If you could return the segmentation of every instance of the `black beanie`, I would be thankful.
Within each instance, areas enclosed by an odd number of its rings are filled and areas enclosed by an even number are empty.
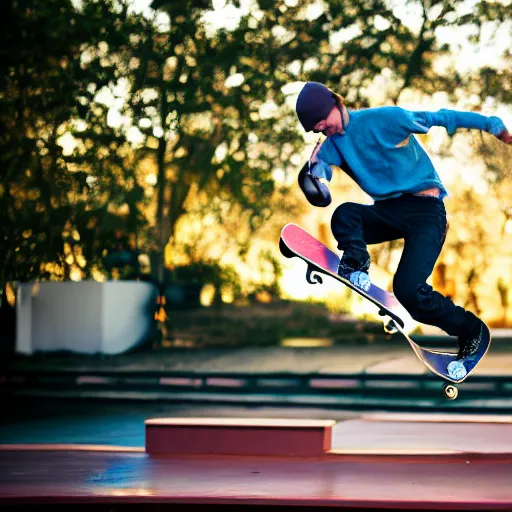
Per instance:
[[[320,83],[316,82],[307,82],[299,94],[296,103],[296,111],[298,118],[306,132],[311,131],[318,122],[325,119],[336,104],[333,94],[327,87]]]

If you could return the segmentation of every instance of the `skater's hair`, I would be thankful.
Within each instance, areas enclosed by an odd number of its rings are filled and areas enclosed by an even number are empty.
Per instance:
[[[340,109],[344,102],[344,101],[343,97],[340,95],[331,91],[332,96],[334,99],[336,103],[336,104]]]

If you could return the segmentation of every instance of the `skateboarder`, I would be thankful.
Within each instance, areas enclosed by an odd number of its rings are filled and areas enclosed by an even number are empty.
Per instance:
[[[299,173],[299,185],[310,203],[323,208],[332,202],[327,183],[332,179],[332,164],[344,170],[375,202],[370,205],[347,202],[337,207],[332,216],[331,228],[339,249],[343,251],[337,274],[366,290],[370,285],[369,271],[370,261],[367,245],[404,238],[404,249],[393,283],[393,293],[416,321],[438,327],[459,340],[458,359],[477,354],[486,326],[478,317],[458,306],[428,285],[425,280],[430,276],[445,240],[447,227],[446,213],[443,200],[447,193],[429,157],[413,134],[426,134],[432,126],[444,126],[451,135],[459,128],[479,129],[489,132],[505,143],[512,144],[512,137],[499,117],[443,109],[436,112],[415,112],[392,106],[349,111],[341,98],[319,82],[307,82],[299,94],[296,105],[298,119],[305,130],[323,134],[327,137],[322,144],[318,143],[309,160]]]

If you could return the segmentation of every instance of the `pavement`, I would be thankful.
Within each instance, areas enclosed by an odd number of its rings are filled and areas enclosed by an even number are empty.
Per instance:
[[[213,407],[199,408],[171,406],[141,410],[117,406],[93,410],[75,403],[73,422],[62,410],[60,417],[54,403],[55,417],[46,419],[46,439],[41,434],[42,423],[26,417],[25,444],[19,431],[17,442],[0,444],[0,505],[68,504],[127,505],[193,505],[206,507],[231,505],[248,506],[326,507],[441,510],[511,510],[512,501],[512,417],[501,415],[388,414],[384,413],[354,414],[313,410],[287,410]],[[337,420],[333,429],[332,450],[323,457],[270,457],[206,455],[153,457],[144,451],[144,419],[154,417],[188,417],[313,417]],[[0,429],[0,441],[6,432]]]
[[[177,511],[181,505],[220,510],[229,506],[243,509],[248,506],[272,507],[287,506],[286,510],[302,510],[306,508],[342,507],[346,509],[465,510],[509,510],[512,506],[512,465],[509,461],[492,464],[477,461],[439,462],[405,459],[386,460],[370,459],[364,461],[348,458],[295,459],[174,457],[152,458],[143,453],[57,451],[48,452],[34,451],[3,452],[0,462],[0,503],[10,505],[59,504],[115,505],[114,511],[123,505],[145,505],[159,504],[161,511],[165,505]]]
[[[512,364],[512,342],[510,337],[495,335],[490,350],[469,379],[459,386],[459,398],[452,402],[442,397],[442,380],[436,377],[418,360],[408,344],[398,335],[385,342],[340,344],[329,347],[249,347],[200,349],[179,347],[155,350],[145,350],[113,356],[57,353],[41,354],[0,361],[0,391],[20,399],[29,396],[48,401],[57,399],[115,401],[187,403],[198,406],[210,404],[316,408],[350,410],[457,412],[508,414],[512,412],[512,383],[510,379]],[[453,349],[454,340],[443,337],[426,337],[421,342],[439,348]],[[1,378],[2,369],[11,377]]]
[[[0,368],[6,366],[11,369],[58,370],[159,371],[246,373],[258,373],[285,372],[303,374],[310,373],[357,374],[385,373],[418,375],[429,373],[428,369],[419,361],[406,341],[396,335],[391,341],[367,345],[351,344],[327,347],[251,347],[193,349],[195,348],[176,348],[142,351],[117,355],[53,354],[30,356],[17,356],[9,361],[0,362]],[[493,376],[503,376],[510,375],[512,371],[512,342],[511,338],[494,334],[490,350],[472,375]],[[455,342],[447,338],[438,338],[426,337],[426,342],[433,340],[435,348],[445,348],[455,350]],[[440,340],[448,342],[441,345]]]

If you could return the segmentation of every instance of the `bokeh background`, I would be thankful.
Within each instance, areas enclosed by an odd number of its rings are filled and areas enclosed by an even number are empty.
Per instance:
[[[293,340],[315,338],[317,343],[337,343],[345,340],[371,342],[384,334],[373,307],[334,281],[317,287],[306,284],[304,263],[282,257],[278,247],[280,229],[289,221],[300,224],[333,249],[336,245],[329,228],[332,210],[343,201],[372,202],[340,169],[332,180],[333,205],[323,210],[310,207],[297,186],[297,174],[318,138],[302,131],[293,112],[297,95],[306,80],[321,81],[343,96],[349,109],[393,105],[413,110],[457,109],[499,115],[512,130],[512,9],[509,1],[450,0],[248,0],[228,2],[221,0],[12,0],[2,7],[0,37],[2,50],[0,96],[0,272],[2,349],[13,350],[15,334],[18,283],[136,280],[155,283],[159,297],[152,312],[156,327],[148,346],[155,348],[293,344]],[[440,127],[418,138],[431,157],[450,194],[445,202],[450,224],[445,246],[430,281],[435,288],[482,317],[492,328],[512,328],[512,149],[485,132],[461,130],[451,137]],[[371,279],[388,290],[401,255],[401,240],[371,247]],[[413,326],[418,333],[428,333],[426,326]]]

